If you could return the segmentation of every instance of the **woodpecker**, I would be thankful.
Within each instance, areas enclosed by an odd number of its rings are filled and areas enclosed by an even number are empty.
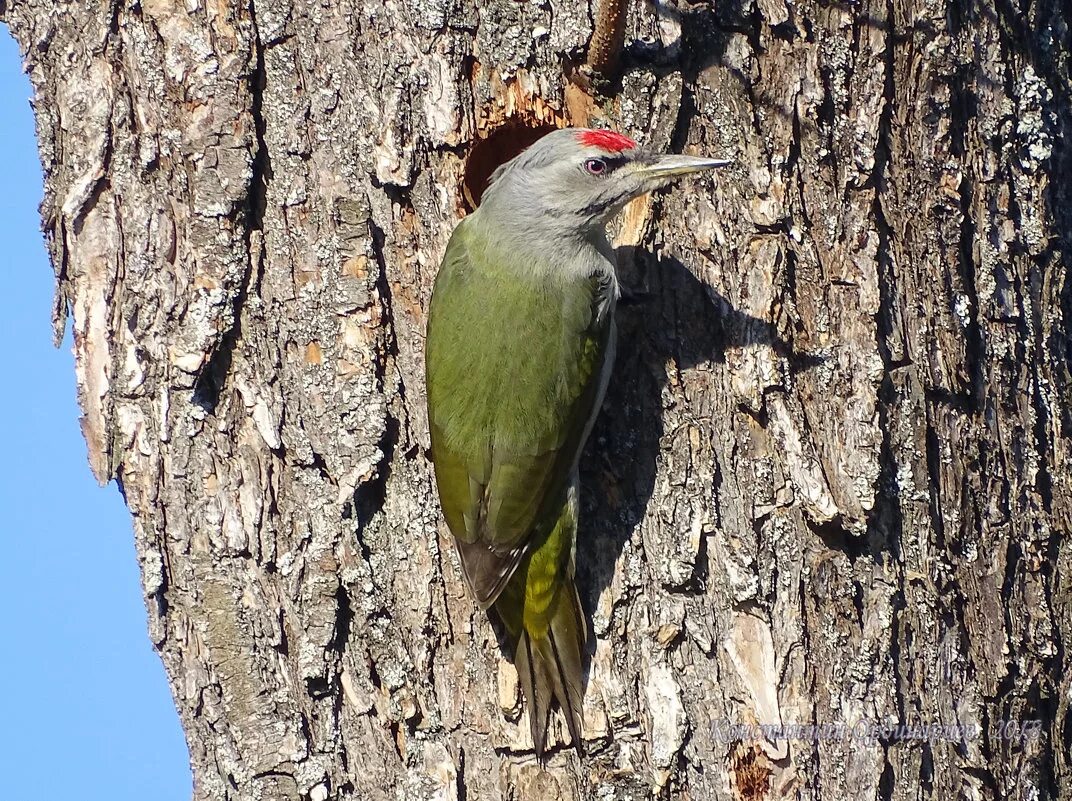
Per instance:
[[[566,128],[549,133],[493,173],[478,208],[455,227],[436,277],[428,315],[426,347],[427,403],[435,477],[444,517],[454,537],[464,577],[478,605],[495,613],[508,635],[527,708],[534,750],[542,762],[552,700],[561,707],[574,747],[582,751],[583,660],[588,634],[574,578],[578,520],[578,460],[602,401],[614,358],[616,331],[614,317],[619,292],[615,254],[605,232],[606,223],[631,200],[686,175],[728,165],[729,161],[681,155],[656,155],[638,148],[633,140],[614,131]]]

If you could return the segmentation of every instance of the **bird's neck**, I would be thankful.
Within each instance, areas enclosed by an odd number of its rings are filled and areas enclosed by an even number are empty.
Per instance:
[[[610,275],[616,285],[614,249],[608,240],[604,226],[600,224],[579,227],[552,214],[530,209],[527,213],[520,209],[496,206],[482,205],[471,217],[470,224],[477,226],[491,248],[501,254],[522,273],[564,280],[587,278],[600,273]]]

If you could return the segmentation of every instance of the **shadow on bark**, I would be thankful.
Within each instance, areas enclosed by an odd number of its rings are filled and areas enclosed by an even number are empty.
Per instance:
[[[635,262],[646,283],[643,293],[626,284],[618,313],[619,338],[616,364],[604,405],[582,459],[582,513],[578,544],[577,566],[583,604],[590,616],[614,575],[616,563],[644,516],[655,489],[660,453],[664,450],[663,395],[672,372],[724,362],[727,349],[768,346],[787,359],[794,373],[820,364],[822,357],[797,353],[770,322],[736,310],[729,300],[696,278],[695,272],[675,257],[631,248],[619,249],[619,262]],[[700,557],[690,583],[674,591],[703,593],[706,582],[706,559]]]

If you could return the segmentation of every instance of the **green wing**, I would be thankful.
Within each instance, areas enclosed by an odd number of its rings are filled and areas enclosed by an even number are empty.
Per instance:
[[[597,402],[612,321],[607,309],[610,278],[582,278],[568,285],[532,276],[533,271],[507,264],[509,257],[478,245],[471,216],[460,224],[451,239],[434,288],[429,313],[426,350],[428,409],[435,474],[444,516],[455,537],[466,578],[482,608],[497,598],[532,541],[553,525],[564,499],[571,473]]]

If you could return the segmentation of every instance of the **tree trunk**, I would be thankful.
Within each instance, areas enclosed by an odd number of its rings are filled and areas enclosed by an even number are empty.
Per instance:
[[[84,435],[96,477],[117,480],[132,514],[152,638],[165,664],[190,748],[196,799],[774,799],[1072,799],[1070,638],[1072,634],[1072,374],[1071,8],[1059,0],[942,3],[925,0],[630,5],[620,81],[601,81],[581,64],[594,27],[587,3],[228,0],[0,1],[31,73],[46,182],[42,218],[58,280],[55,332],[72,316]],[[623,282],[636,301],[621,310],[617,371],[582,463],[584,498],[577,570],[595,638],[585,702],[587,756],[556,747],[545,771],[535,762],[513,671],[466,591],[434,497],[424,405],[423,328],[432,281],[449,234],[490,168],[537,131],[559,124],[612,125],[654,148],[736,158],[736,167],[631,206],[618,230]],[[748,723],[803,725],[797,730],[754,729]]]

